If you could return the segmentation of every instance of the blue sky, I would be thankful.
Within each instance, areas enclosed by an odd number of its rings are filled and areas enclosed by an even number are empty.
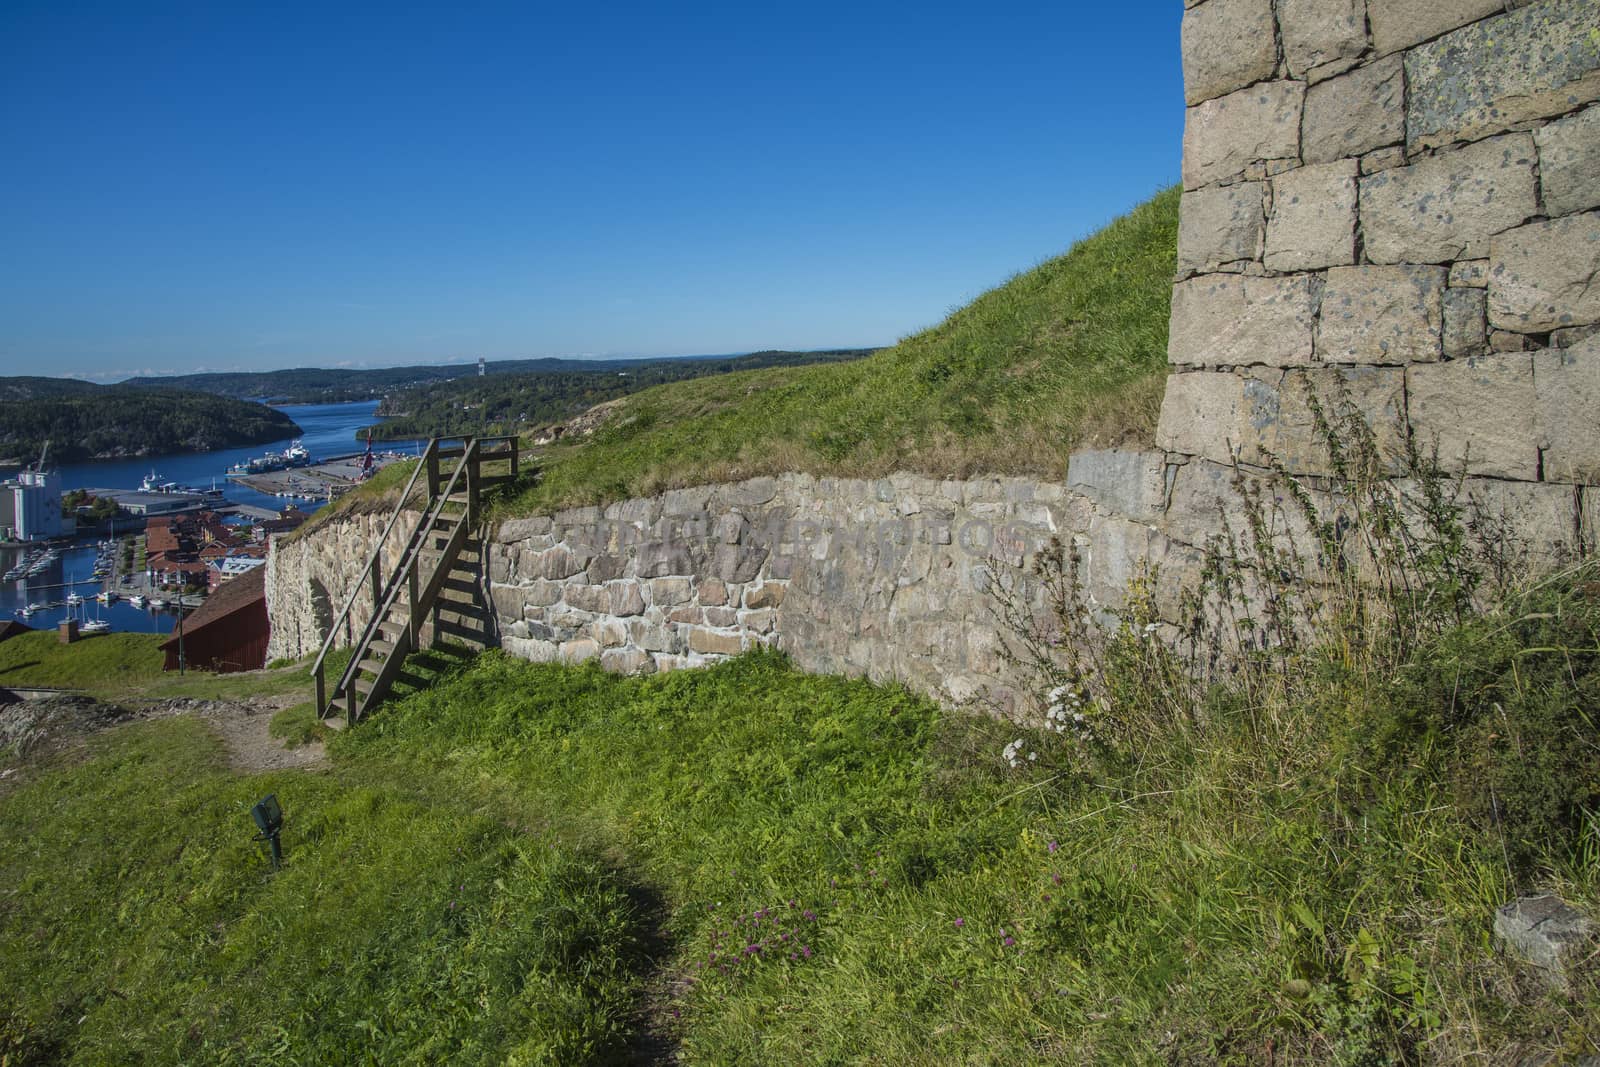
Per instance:
[[[1103,5],[700,5],[70,3],[5,0],[0,14],[0,373],[81,374],[113,379],[135,373],[585,355],[670,355],[884,344],[931,325],[982,291],[1054,254],[1177,178],[1183,115],[1176,2]]]

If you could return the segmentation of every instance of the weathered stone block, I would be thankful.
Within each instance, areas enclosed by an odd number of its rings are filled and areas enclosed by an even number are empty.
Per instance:
[[[1451,264],[1448,283],[1451,288],[1467,287],[1486,288],[1488,283],[1489,259],[1461,260]]]
[[[1532,355],[1532,373],[1535,402],[1535,426],[1539,443],[1543,448],[1543,480],[1600,485],[1600,335],[1569,349],[1539,351]]]
[[[674,540],[648,542],[639,546],[636,558],[637,574],[642,577],[658,577],[695,574],[697,568],[696,555],[687,543]]]
[[[743,637],[739,632],[725,632],[696,626],[689,631],[689,647],[691,651],[706,654],[737,655],[744,650]]]
[[[523,569],[532,576],[548,580],[557,580],[567,578],[582,572],[592,557],[586,550],[570,548],[564,545],[559,545],[535,555],[523,554]]]
[[[768,503],[778,495],[780,488],[778,479],[770,476],[760,476],[725,487],[724,496],[732,504],[746,506],[758,506]]]
[[[1449,471],[1464,469],[1468,474],[1534,480],[1538,472],[1538,451],[1534,419],[1535,407],[1532,367],[1528,356],[1498,355],[1411,368],[1408,372],[1409,417],[1419,445],[1426,451],[1436,444],[1441,464]]]
[[[1398,51],[1470,23],[1504,11],[1503,0],[1377,0],[1370,4],[1368,14],[1375,49],[1381,54]]]
[[[1186,100],[1191,104],[1197,104],[1270,77],[1277,64],[1276,29],[1270,0],[1213,0],[1203,6],[1188,10],[1183,17],[1181,27],[1181,48]]]
[[[1315,85],[1307,91],[1304,107],[1303,156],[1307,163],[1327,162],[1365,154],[1388,145],[1400,144],[1405,136],[1405,86],[1403,65],[1399,57],[1391,57]]]
[[[1594,923],[1553,894],[1544,894],[1520,899],[1496,909],[1493,925],[1495,934],[1517,955],[1539,968],[1557,985],[1564,985],[1568,968],[1577,962],[1595,932]]]
[[[1313,358],[1313,336],[1321,282],[1311,275],[1277,278],[1257,278],[1234,275],[1208,275],[1187,280],[1174,286],[1169,335],[1169,360],[1175,364],[1209,366],[1262,364],[1282,367],[1309,363]]]
[[[491,599],[498,615],[503,618],[515,620],[522,620],[526,602],[524,592],[520,587],[495,584],[491,588]]]
[[[639,582],[635,580],[620,580],[607,583],[606,589],[610,614],[618,616],[631,616],[641,614],[644,610],[644,602],[643,591]]]
[[[559,655],[562,662],[573,664],[584,662],[598,657],[600,653],[600,647],[596,641],[590,638],[581,638],[563,642],[559,645]]]
[[[1571,348],[1600,333],[1600,324],[1592,324],[1584,326],[1565,328],[1553,331],[1550,335],[1550,343],[1552,347],[1561,348]]]
[[[715,549],[713,560],[714,573],[726,582],[749,582],[758,575],[769,553],[767,547],[752,545],[720,544]]]
[[[1201,455],[1226,463],[1236,447],[1243,390],[1243,379],[1231,373],[1191,372],[1170,375],[1167,380],[1156,433],[1156,444],[1159,449],[1193,455]]]
[[[1530,344],[1528,339],[1524,334],[1498,330],[1491,330],[1489,336],[1489,346],[1491,352],[1500,353],[1510,353],[1531,351],[1534,346]]]
[[[1440,359],[1444,290],[1447,271],[1441,267],[1405,266],[1334,267],[1327,274],[1316,338],[1317,359],[1332,363],[1402,363]]]
[[[601,653],[600,660],[602,668],[613,673],[626,674],[642,674],[653,673],[656,669],[653,657],[645,650],[635,647],[609,648]]]
[[[718,517],[715,523],[715,534],[718,541],[727,544],[736,544],[741,541],[749,525],[742,514],[734,513],[728,513]]]
[[[654,578],[649,582],[651,604],[668,607],[687,602],[694,596],[692,579],[685,577]]]
[[[1244,462],[1265,466],[1275,463],[1294,474],[1327,474],[1331,469],[1325,433],[1318,431],[1310,400],[1313,396],[1330,420],[1349,407],[1360,414],[1375,436],[1377,449],[1392,469],[1397,469],[1405,424],[1404,372],[1398,368],[1354,367],[1287,370],[1280,377],[1265,371],[1254,372],[1245,383],[1241,408],[1240,457]]]
[[[1283,48],[1290,76],[1315,81],[1353,66],[1367,47],[1365,0],[1278,0],[1278,18]]]
[[[501,644],[502,649],[514,657],[536,663],[548,663],[557,661],[560,657],[558,646],[551,641],[510,637],[503,637]]]
[[[1445,359],[1463,359],[1480,355],[1487,351],[1486,309],[1488,296],[1482,288],[1447,288],[1444,295],[1442,348]]]
[[[1525,333],[1547,332],[1559,328],[1600,322],[1600,211],[1525,225],[1492,238],[1490,251],[1489,318],[1493,326]]]
[[[1535,152],[1531,135],[1517,132],[1364,178],[1361,183],[1360,211],[1367,255],[1374,263],[1443,262],[1487,256],[1491,235],[1519,224],[1537,213],[1537,185],[1534,172]]]
[[[526,518],[510,519],[502,523],[496,533],[496,540],[505,543],[513,543],[534,536],[547,534],[551,531],[552,523],[548,516],[535,516]]]
[[[1600,97],[1600,7],[1591,0],[1548,0],[1462,28],[1408,53],[1406,63],[1410,95],[1407,104],[1407,138],[1412,150],[1480,138],[1530,120],[1563,114]],[[1393,6],[1389,1],[1371,5],[1375,37],[1381,10]]]
[[[704,579],[699,582],[698,591],[699,604],[713,606],[719,606],[727,603],[728,597],[728,591],[725,583],[716,579]]]
[[[1573,562],[1579,557],[1577,512],[1579,488],[1573,486],[1468,477],[1463,485],[1465,520],[1469,534],[1490,554],[1498,557],[1512,573],[1541,572]]]
[[[1367,175],[1405,165],[1406,157],[1403,146],[1397,145],[1376,150],[1362,155],[1359,160],[1361,175]]]
[[[1600,106],[1592,106],[1583,111],[1538,129],[1533,134],[1539,152],[1540,174],[1546,215],[1558,216],[1600,207]]]
[[[1088,497],[1106,511],[1132,519],[1150,521],[1160,514],[1164,507],[1166,458],[1162,452],[1150,451],[1078,449],[1070,455],[1067,481],[1070,488]]]
[[[662,512],[664,516],[675,517],[703,516],[711,496],[712,488],[707,486],[669,490],[662,495]]]
[[[522,593],[526,604],[531,607],[545,607],[555,604],[561,600],[565,587],[565,583],[543,580],[535,580],[522,588]]]
[[[776,607],[782,605],[786,591],[786,585],[780,582],[765,582],[750,587],[744,594],[744,607],[754,609]]]
[[[1183,150],[1183,184],[1191,189],[1239,175],[1251,163],[1264,160],[1298,160],[1301,115],[1305,92],[1304,84],[1297,81],[1264,82],[1188,109]]]
[[[738,611],[735,607],[727,606],[707,607],[702,610],[703,621],[707,626],[722,627],[731,627],[737,624],[738,618]]]
[[[1303,271],[1356,262],[1357,161],[1350,159],[1295,169],[1273,179],[1272,215],[1267,227],[1264,254],[1265,267],[1275,271]]]
[[[758,633],[769,633],[774,629],[775,612],[769,608],[765,609],[739,611],[736,624],[745,629]]]
[[[564,601],[570,607],[580,611],[597,614],[608,612],[610,601],[604,586],[574,583],[564,586]]]
[[[1212,270],[1231,262],[1258,259],[1261,253],[1264,224],[1263,207],[1264,185],[1260,182],[1243,182],[1230,186],[1213,187],[1182,193],[1178,240],[1178,268],[1180,273]]]

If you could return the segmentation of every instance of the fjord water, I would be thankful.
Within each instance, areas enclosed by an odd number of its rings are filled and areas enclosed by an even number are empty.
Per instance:
[[[61,558],[36,577],[0,583],[0,621],[15,619],[35,628],[51,628],[74,612],[79,618],[105,618],[116,631],[159,633],[171,632],[176,618],[172,614],[135,608],[121,600],[107,607],[91,601],[102,585],[92,578],[96,541],[86,541],[61,547]],[[208,452],[61,464],[62,489],[89,488],[135,489],[153,471],[161,480],[199,488],[222,487],[231,502],[276,510],[290,503],[225,480],[228,467],[269,451],[283,451],[295,437],[266,444]],[[280,409],[302,428],[302,441],[316,462],[360,452],[365,446],[356,439],[357,430],[373,422],[377,400],[346,403],[284,406]],[[26,549],[0,547],[0,575],[9,569]],[[16,611],[29,603],[52,604],[24,619]],[[63,603],[70,592],[77,592],[87,603],[72,610]],[[292,503],[307,511],[320,507],[320,502],[299,500]],[[390,442],[383,447],[407,452],[407,444]],[[142,529],[143,520],[130,520],[127,530]]]

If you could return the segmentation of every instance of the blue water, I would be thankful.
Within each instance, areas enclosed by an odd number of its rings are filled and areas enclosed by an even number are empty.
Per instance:
[[[35,628],[52,628],[71,613],[79,618],[105,618],[117,632],[170,633],[177,617],[169,613],[135,608],[123,601],[105,607],[91,600],[102,584],[92,577],[97,540],[88,540],[62,547],[61,559],[35,578],[0,583],[0,620],[15,619]],[[211,452],[61,464],[63,491],[78,488],[135,489],[152,470],[164,481],[208,489],[214,482],[231,502],[277,510],[290,503],[225,480],[228,467],[269,451],[283,451],[293,437],[266,444]],[[280,408],[302,428],[301,438],[315,462],[360,452],[365,446],[355,438],[356,430],[373,422],[376,400],[351,403],[285,406]],[[0,575],[4,574],[26,549],[0,547]],[[53,605],[24,618],[15,610],[30,603]],[[70,609],[63,603],[70,592],[77,592],[87,603]],[[292,501],[303,510],[315,510],[319,502]],[[407,445],[386,442],[384,447],[407,452]],[[129,522],[130,530],[143,530],[143,519]]]

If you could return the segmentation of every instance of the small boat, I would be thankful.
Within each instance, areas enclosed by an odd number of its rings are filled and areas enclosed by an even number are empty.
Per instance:
[[[83,598],[80,594],[73,592],[68,595],[65,603],[69,606],[76,606],[83,603]]]
[[[85,635],[107,633],[111,631],[111,624],[107,621],[100,619],[86,621],[79,626],[79,633]]]
[[[162,610],[167,607],[167,603],[164,599],[158,598],[154,598],[149,601],[149,606],[151,610]]]
[[[21,609],[21,613],[26,617],[30,616],[38,611],[44,610],[44,605],[36,603],[30,603]]]
[[[115,602],[117,598],[117,594],[113,590],[106,589],[96,595],[96,599],[103,604],[110,604]]]
[[[145,606],[147,602],[146,598],[141,594],[136,593],[129,597],[129,603],[136,608],[141,608]]]

